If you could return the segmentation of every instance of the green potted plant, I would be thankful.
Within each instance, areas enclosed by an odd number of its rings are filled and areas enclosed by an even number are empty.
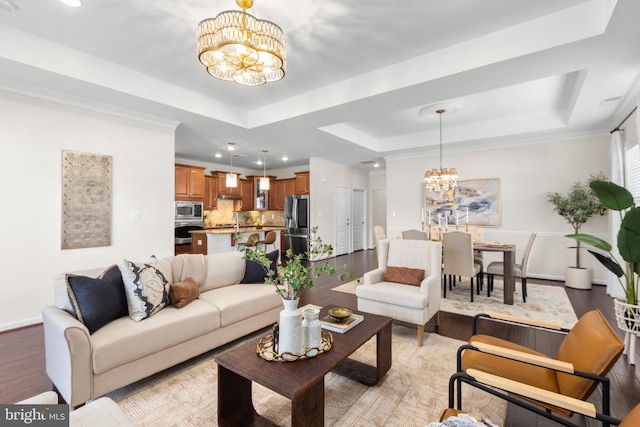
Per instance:
[[[608,209],[619,212],[621,223],[617,236],[617,249],[622,260],[618,259],[612,252],[612,245],[604,240],[592,235],[584,234],[574,234],[566,236],[591,246],[601,252],[588,251],[599,260],[601,264],[616,275],[625,292],[627,304],[638,305],[638,278],[640,263],[640,207],[636,206],[632,194],[625,188],[611,182],[601,181],[592,181],[590,186],[602,204]]]
[[[332,246],[323,242],[317,231],[317,227],[313,227],[310,233],[309,248],[306,253],[294,254],[289,248],[286,253],[286,261],[276,270],[271,267],[272,261],[268,258],[266,249],[255,247],[244,250],[246,259],[258,262],[265,271],[265,279],[264,283],[275,286],[277,294],[281,295],[283,299],[288,300],[299,299],[305,289],[311,289],[314,285],[315,280],[323,274],[334,276],[338,274],[338,269],[326,259],[333,254]],[[354,279],[356,274],[347,271],[346,263],[339,268],[344,272],[338,275],[341,282],[347,277]]]
[[[547,198],[554,206],[553,210],[565,219],[574,229],[574,234],[579,234],[581,228],[592,216],[606,214],[607,210],[600,201],[594,192],[589,186],[591,182],[607,179],[603,173],[590,175],[587,184],[576,182],[572,185],[568,193],[565,196],[557,192],[547,194]],[[590,269],[581,267],[581,241],[577,240],[576,247],[570,247],[575,249],[575,266],[570,266],[565,269],[565,283],[567,287],[582,289],[591,289],[591,274]]]
[[[304,289],[311,289],[314,285],[315,280],[323,274],[334,276],[338,274],[338,269],[326,259],[333,254],[332,246],[323,242],[321,238],[317,233],[317,227],[313,227],[310,233],[309,248],[306,253],[294,254],[289,248],[286,253],[286,260],[276,269],[271,268],[272,262],[267,255],[266,249],[258,247],[244,248],[245,259],[259,263],[265,271],[264,283],[275,286],[276,293],[283,298],[284,309],[280,313],[278,341],[278,350],[285,360],[293,360],[304,350],[301,325],[301,314],[297,307],[300,298]],[[345,263],[340,268],[344,272],[339,275],[341,281],[348,277],[355,280],[355,274],[351,272],[346,272],[347,268]]]

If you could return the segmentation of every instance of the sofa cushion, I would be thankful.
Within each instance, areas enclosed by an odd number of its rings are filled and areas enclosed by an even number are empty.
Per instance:
[[[243,258],[243,253],[239,251],[228,252],[205,255],[207,267],[205,285],[199,288],[201,293],[205,291],[239,283],[244,275],[245,265],[245,261]]]
[[[418,286],[419,287],[425,276],[425,270],[421,269],[417,269],[405,267],[397,267],[388,265],[384,276],[384,280],[388,282],[392,282],[411,285]]]
[[[184,306],[198,298],[199,294],[199,289],[195,281],[191,278],[188,278],[183,281],[171,284],[170,287],[170,295],[171,305],[175,306],[176,308],[180,308]]]
[[[136,322],[127,316],[117,319],[99,330],[91,336],[93,365],[94,374],[100,374],[117,367],[214,331],[220,327],[220,314],[216,307],[204,301],[196,300],[186,306],[179,309],[169,305],[153,316],[141,322]]]
[[[120,268],[125,288],[128,306],[129,317],[137,322],[155,314],[167,305],[169,301],[169,289],[170,283],[163,272],[159,262],[155,257],[151,257],[147,262],[137,263],[125,260],[120,264]]]
[[[264,280],[267,275],[267,273],[263,265],[255,261],[250,260],[246,259],[245,262],[245,271],[244,276],[240,283],[244,284],[249,283],[264,283]],[[276,275],[277,271],[277,267],[278,251],[273,251],[265,255],[271,261],[270,268]]]
[[[105,270],[98,278],[70,274],[66,275],[68,294],[75,316],[86,326],[91,334],[111,321],[128,315],[127,302],[122,277],[118,266],[114,265]]]
[[[219,309],[221,318],[221,327],[225,327],[254,316],[260,314],[264,313],[277,307],[282,307],[282,299],[279,295],[275,293],[275,287],[271,285],[237,284],[215,289],[201,293],[199,299],[210,303]]]

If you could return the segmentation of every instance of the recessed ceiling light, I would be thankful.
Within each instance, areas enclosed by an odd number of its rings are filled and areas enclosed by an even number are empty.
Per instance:
[[[227,148],[228,151],[234,151],[235,149],[235,143],[229,142]]]
[[[288,158],[285,154],[282,158],[282,161],[288,161]]]
[[[374,168],[378,168],[379,166],[379,164],[378,163],[374,163],[373,166]]]
[[[219,152],[216,152],[214,155],[214,157],[219,158],[223,157],[222,156]]]
[[[259,159],[257,162],[258,165],[262,165],[262,160]]]
[[[81,0],[59,0],[63,3],[68,6],[75,7],[79,7],[82,5]]]

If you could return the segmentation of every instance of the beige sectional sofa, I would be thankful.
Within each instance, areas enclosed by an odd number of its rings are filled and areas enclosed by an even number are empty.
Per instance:
[[[179,282],[187,276],[196,277],[200,294],[197,299],[180,308],[168,305],[147,318],[136,322],[128,316],[117,318],[91,333],[84,323],[76,318],[67,288],[66,274],[60,274],[55,280],[55,306],[43,307],[42,314],[44,326],[47,374],[65,401],[73,407],[146,377],[276,322],[282,306],[281,300],[272,287],[259,283],[240,283],[245,277],[245,261],[240,251],[208,255],[180,255],[156,261],[169,283]],[[97,277],[106,269],[96,269],[73,273],[84,276]]]

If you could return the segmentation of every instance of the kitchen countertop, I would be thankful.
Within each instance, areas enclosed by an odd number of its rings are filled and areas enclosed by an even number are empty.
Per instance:
[[[225,228],[205,228],[201,230],[193,230],[189,232],[192,234],[230,234],[251,232],[272,231],[280,230],[284,229],[284,226],[271,226],[267,225],[259,229],[254,226],[240,226],[237,231],[235,227]]]

